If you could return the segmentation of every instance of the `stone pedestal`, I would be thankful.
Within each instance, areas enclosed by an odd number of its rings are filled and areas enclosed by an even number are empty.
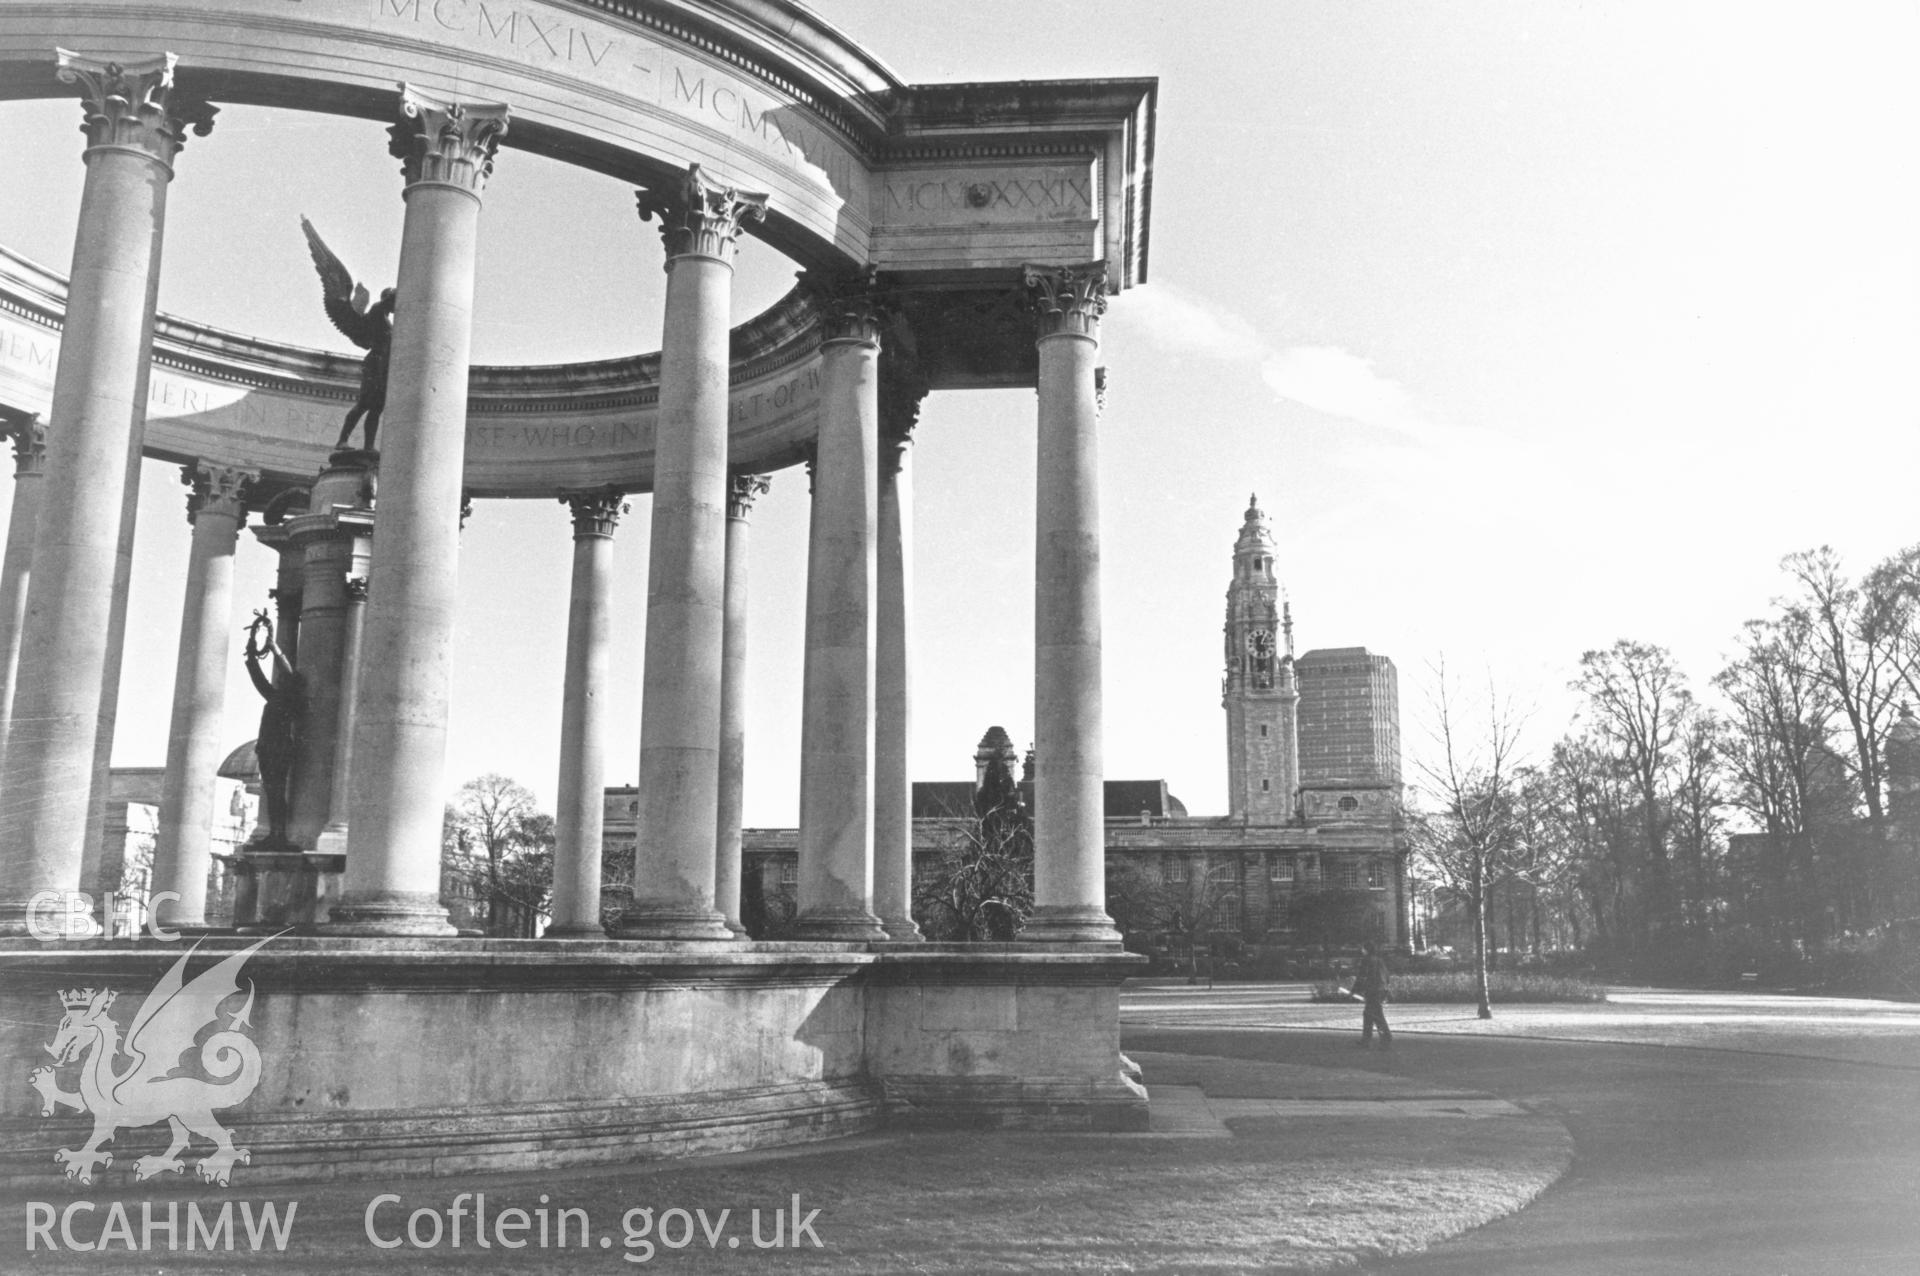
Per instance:
[[[481,192],[507,119],[506,106],[439,101],[409,86],[402,91],[403,120],[393,129],[394,153],[403,163],[406,202],[383,437],[380,531],[365,628],[354,730],[352,834],[344,893],[331,909],[329,927],[340,933],[430,935],[453,933],[439,895],[450,644],[454,627],[476,242]]]
[[[24,932],[26,904],[37,891],[78,889],[94,793],[93,774],[105,675],[102,641],[112,630],[115,568],[130,460],[138,455],[143,408],[138,398],[151,341],[151,299],[159,260],[167,185],[188,124],[203,134],[211,128],[211,108],[175,98],[172,56],[114,63],[60,51],[57,74],[81,88],[85,111],[86,171],[50,420],[46,486],[36,539],[8,750],[8,798],[0,810],[0,933]]]
[[[310,488],[307,513],[288,518],[283,527],[287,543],[295,549],[302,574],[297,666],[305,678],[309,692],[308,711],[302,734],[302,751],[295,772],[288,835],[290,848],[318,850],[320,838],[336,810],[335,791],[342,754],[348,751],[341,737],[353,714],[348,694],[354,671],[348,657],[361,604],[349,582],[365,573],[373,524],[374,485],[378,454],[355,450],[336,451]]]
[[[661,218],[668,276],[662,351],[650,552],[639,776],[640,813],[633,907],[619,927],[622,935],[647,939],[730,940],[735,935],[714,905],[717,832],[727,484],[730,294],[734,245],[743,217],[763,217],[766,197],[713,185],[695,165],[673,190],[640,195],[641,216]]]
[[[1104,908],[1105,854],[1096,372],[1100,316],[1105,307],[1105,267],[1099,263],[1077,268],[1028,268],[1027,279],[1039,320],[1036,614],[1035,818],[1035,907],[1021,938],[1070,942],[1119,943],[1120,936]]]
[[[1148,1102],[1119,1053],[1118,985],[1145,960],[1120,953],[1078,953],[1032,945],[919,946],[888,953],[764,944],[750,951],[586,941],[416,940],[410,942],[285,936],[254,946],[230,936],[205,939],[187,975],[233,959],[236,981],[256,991],[241,1033],[259,1078],[246,1101],[218,1112],[251,1160],[233,1168],[232,1189],[255,1194],[268,1184],[358,1178],[374,1181],[632,1162],[805,1143],[889,1125],[1077,1131],[1145,1129]],[[62,992],[80,986],[151,989],[183,952],[179,944],[90,941],[53,950],[27,940],[0,941],[0,1074],[22,1078],[49,1061],[43,1044]],[[19,1083],[0,1088],[0,1187],[39,1192],[53,1173],[52,1150],[84,1135],[75,1120],[40,1121],[40,1095]],[[120,1162],[96,1193],[132,1181]],[[404,1216],[380,1213],[384,1235],[404,1228]]]

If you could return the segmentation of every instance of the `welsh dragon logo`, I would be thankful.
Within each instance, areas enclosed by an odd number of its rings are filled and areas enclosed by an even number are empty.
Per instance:
[[[65,1012],[53,1041],[45,1046],[56,1062],[34,1069],[27,1081],[42,1097],[42,1117],[63,1106],[93,1115],[93,1134],[80,1148],[55,1150],[54,1160],[66,1166],[65,1177],[90,1185],[97,1169],[112,1166],[113,1154],[102,1149],[119,1131],[167,1122],[172,1143],[163,1154],[139,1156],[133,1167],[136,1181],[185,1170],[181,1156],[195,1135],[215,1145],[196,1166],[200,1179],[225,1187],[235,1163],[251,1160],[214,1116],[215,1109],[231,1108],[249,1098],[261,1076],[260,1052],[241,1028],[248,1026],[255,993],[249,980],[244,1005],[222,1016],[220,1006],[239,993],[239,969],[267,940],[229,956],[187,982],[183,974],[194,949],[182,955],[156,985],[134,1017],[123,1042],[110,1010],[118,993],[88,988],[60,994]],[[224,1017],[227,1025],[198,1044],[198,1064],[205,1077],[180,1074],[183,1059],[201,1033]],[[78,1090],[61,1089],[57,1070],[78,1062]]]

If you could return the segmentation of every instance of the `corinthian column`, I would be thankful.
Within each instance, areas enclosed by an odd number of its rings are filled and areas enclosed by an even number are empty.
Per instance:
[[[763,218],[767,197],[713,184],[695,164],[673,190],[639,194],[641,218],[659,217],[666,250],[667,281],[652,510],[639,778],[639,831],[633,907],[620,933],[637,939],[726,940],[734,936],[714,904],[720,745],[720,715],[727,487],[730,291],[735,244],[743,218]]]
[[[233,564],[239,528],[246,515],[245,493],[260,473],[203,462],[182,471],[193,491],[188,503],[192,535],[159,825],[154,848],[152,890],[177,893],[179,899],[156,906],[159,922],[193,927],[205,925],[205,903],[217,769],[223,755],[221,736],[231,624]]]
[[[1026,280],[1038,319],[1038,421],[1036,643],[1035,909],[1021,935],[1028,940],[1117,943],[1120,937],[1104,907],[1104,832],[1100,578],[1097,456],[1099,319],[1106,306],[1104,262],[1076,267],[1027,267]]]
[[[378,531],[354,722],[351,847],[341,899],[331,909],[329,928],[350,933],[452,935],[439,897],[450,647],[454,627],[476,239],[482,192],[509,115],[506,105],[445,102],[404,84],[390,150],[403,164],[406,202],[381,451]]]
[[[609,659],[611,541],[620,516],[629,510],[618,490],[607,490],[560,497],[571,509],[574,534],[574,555],[563,695],[552,920],[547,937],[601,937],[601,871],[604,807],[604,734]]]
[[[138,454],[144,410],[138,396],[151,344],[152,300],[162,241],[166,187],[188,126],[201,135],[210,131],[213,109],[173,92],[174,55],[114,64],[60,49],[57,76],[79,87],[83,99],[86,171],[50,418],[45,489],[31,572],[7,755],[7,798],[0,809],[0,933],[24,932],[26,904],[38,890],[76,890],[84,851],[104,677],[103,647],[111,627],[114,569],[130,460]]]
[[[770,479],[765,475],[744,474],[733,477],[729,494],[725,562],[720,761],[715,885],[716,905],[733,932],[745,935],[740,918],[740,896],[746,726],[746,668],[750,530],[749,515],[755,499],[770,489]]]
[[[912,787],[908,756],[911,733],[912,671],[913,514],[911,460],[912,434],[927,384],[906,357],[890,349],[882,355],[880,367],[880,456],[877,519],[876,637],[874,773],[875,907],[890,940],[913,941],[923,938],[912,916]]]
[[[34,541],[44,482],[45,428],[34,415],[21,414],[0,423],[0,432],[11,437],[16,457],[15,485],[4,555],[0,560],[0,758],[4,757],[7,726],[14,697]]]
[[[877,413],[879,322],[871,297],[858,285],[828,290],[820,298],[823,314],[820,417],[809,546],[803,699],[797,931],[807,939],[851,941],[887,938],[873,907],[874,638],[878,464]]]

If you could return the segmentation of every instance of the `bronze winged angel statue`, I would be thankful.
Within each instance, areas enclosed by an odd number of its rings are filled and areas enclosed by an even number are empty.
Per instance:
[[[323,290],[323,303],[326,314],[339,331],[367,353],[363,361],[359,396],[346,417],[335,450],[346,448],[356,426],[364,419],[365,450],[373,452],[385,399],[395,291],[391,288],[383,290],[378,301],[369,307],[369,290],[353,279],[351,273],[323,241],[305,216],[300,219]]]

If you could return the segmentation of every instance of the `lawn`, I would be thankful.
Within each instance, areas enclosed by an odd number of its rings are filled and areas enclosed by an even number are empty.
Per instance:
[[[1523,971],[1498,970],[1489,972],[1489,993],[1493,1001],[1509,1003],[1596,1003],[1607,1001],[1604,986],[1572,977]],[[1391,977],[1390,1001],[1414,1004],[1476,1003],[1477,993],[1471,971],[1441,973],[1398,975]],[[1314,986],[1310,999],[1324,1004],[1359,1000],[1346,991],[1349,982],[1322,981]]]

